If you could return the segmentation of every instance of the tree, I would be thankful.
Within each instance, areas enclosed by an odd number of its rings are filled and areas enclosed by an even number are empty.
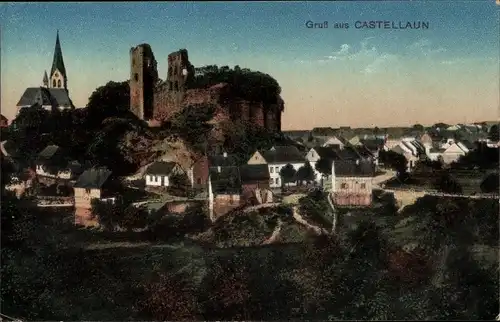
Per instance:
[[[446,193],[457,194],[462,193],[462,189],[458,182],[454,179],[452,177],[449,173],[445,173],[439,177],[434,185],[436,189],[442,192]]]
[[[406,158],[402,155],[390,150],[388,151],[381,150],[379,153],[379,161],[386,166],[390,167],[397,172],[398,178],[402,179],[406,179],[407,175],[407,162]]]
[[[492,173],[485,178],[481,184],[481,191],[484,193],[498,193],[499,189],[499,182],[500,178],[498,173]]]
[[[424,131],[425,129],[425,127],[423,125],[419,124],[414,124],[412,128],[417,131]]]
[[[329,159],[321,158],[316,162],[315,169],[325,176],[328,176],[332,174],[332,165],[333,161]]]
[[[294,165],[288,164],[287,164],[280,170],[280,174],[282,183],[286,185],[287,184],[294,181],[296,173],[296,171],[293,166]]]
[[[499,137],[500,135],[499,130],[499,126],[496,124],[492,126],[491,127],[489,131],[488,138],[489,139],[494,142],[498,142],[500,140]]]
[[[298,169],[296,176],[297,181],[301,182],[305,180],[307,184],[315,180],[315,173],[309,162],[306,162],[303,166]]]
[[[111,81],[97,88],[90,96],[86,107],[91,115],[91,118],[96,118],[96,121],[105,119],[107,117],[111,117],[113,116],[118,117],[127,115],[130,116],[130,89],[128,81],[118,82]]]

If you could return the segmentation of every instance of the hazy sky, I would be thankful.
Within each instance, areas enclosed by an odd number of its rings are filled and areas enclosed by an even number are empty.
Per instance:
[[[84,107],[92,91],[110,80],[121,81],[129,78],[129,51],[132,46],[145,42],[151,45],[157,60],[160,77],[166,79],[168,53],[183,48],[188,49],[190,61],[196,66],[211,64],[247,67],[270,74],[280,83],[285,104],[282,129],[305,129],[317,126],[380,126],[422,123],[430,124],[442,121],[449,123],[496,120],[499,112],[499,27],[500,7],[493,0],[473,1],[296,2],[211,2],[101,3],[6,3],[0,5],[1,37],[1,113],[12,119],[18,101],[27,87],[41,86],[44,69],[50,72],[57,28],[59,32],[67,72],[70,95],[77,107]],[[355,21],[381,20],[393,22],[422,21],[430,23],[428,30],[355,29]],[[329,29],[307,29],[305,23],[309,20],[316,22],[329,21]],[[349,23],[349,29],[334,29],[333,23]]]

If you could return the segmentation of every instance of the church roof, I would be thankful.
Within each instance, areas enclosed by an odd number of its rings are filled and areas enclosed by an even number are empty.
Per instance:
[[[62,51],[59,38],[59,33],[57,32],[56,42],[55,47],[53,62],[50,74],[52,76],[55,70],[58,69],[66,78],[66,72],[64,63],[63,58]]]
[[[42,106],[71,107],[72,105],[71,101],[66,90],[61,88],[53,88],[35,87],[27,88],[23,94],[17,105],[19,107],[31,106],[35,104]]]

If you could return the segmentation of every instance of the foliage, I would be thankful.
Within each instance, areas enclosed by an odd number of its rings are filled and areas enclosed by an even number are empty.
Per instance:
[[[458,182],[448,173],[443,173],[436,181],[434,187],[438,190],[445,193],[462,193],[462,188]]]
[[[402,179],[406,179],[408,177],[407,168],[407,161],[404,156],[393,151],[387,151],[381,150],[379,153],[379,162],[391,168],[397,172],[398,178]]]
[[[477,144],[477,148],[471,151],[465,155],[461,157],[458,161],[451,164],[452,168],[460,168],[471,169],[475,168],[490,169],[498,169],[499,161],[499,148],[488,147],[485,142],[481,142]]]
[[[215,106],[206,104],[199,104],[197,105],[192,105],[188,106],[176,114],[171,121],[172,130],[192,146],[197,152],[204,152],[208,146],[208,135],[214,126],[208,123],[214,116],[215,110]]]
[[[315,180],[315,173],[309,162],[306,162],[303,166],[299,168],[296,174],[296,180],[300,182],[305,181],[309,183]]]
[[[320,191],[315,191],[310,193],[306,196],[299,199],[299,211],[302,216],[309,222],[317,226],[325,228],[331,231],[331,222],[329,214],[331,213],[331,211],[327,198],[326,194]]]
[[[282,183],[286,185],[287,184],[293,182],[296,176],[296,171],[293,166],[294,165],[288,164],[287,164],[280,170],[280,174]]]
[[[328,159],[322,158],[320,158],[316,163],[315,167],[317,171],[318,171],[324,175],[324,176],[328,176],[332,174],[332,165],[333,161]]]
[[[422,125],[420,124],[416,124],[412,126],[412,129],[419,131],[424,131],[425,129],[426,128]]]
[[[130,106],[130,89],[128,81],[118,82],[111,81],[97,88],[90,96],[86,107],[89,114],[89,118],[97,121],[92,125],[97,126],[98,121],[110,117],[131,117]]]
[[[498,173],[492,173],[485,178],[481,184],[481,191],[485,193],[498,193],[499,191],[499,184],[500,180],[499,175]]]
[[[115,228],[120,227],[130,230],[136,228],[144,228],[148,222],[148,214],[144,209],[131,206],[127,206],[123,203],[119,201],[114,203],[95,199],[91,201],[92,209],[91,207],[92,213],[98,220],[100,224],[107,230],[113,231]]]
[[[201,73],[197,76],[187,85],[191,88],[206,88],[221,83],[228,83],[231,87],[231,93],[236,97],[250,101],[260,101],[272,103],[276,103],[277,97],[282,91],[277,81],[270,75],[244,68],[243,70],[237,66],[233,69],[226,66],[219,67],[215,65],[210,65],[196,69]]]
[[[499,126],[496,124],[492,126],[491,127],[488,134],[488,138],[492,141],[494,142],[498,142],[500,140],[499,138],[500,132]]]

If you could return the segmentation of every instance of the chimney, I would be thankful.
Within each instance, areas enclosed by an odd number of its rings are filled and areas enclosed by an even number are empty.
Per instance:
[[[227,152],[223,152],[223,157],[226,158],[227,158]]]

